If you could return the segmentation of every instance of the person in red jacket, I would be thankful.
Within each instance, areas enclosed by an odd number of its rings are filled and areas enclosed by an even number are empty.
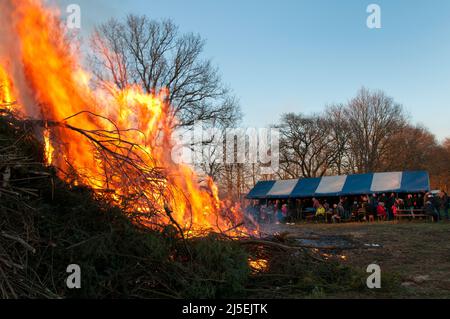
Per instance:
[[[399,203],[398,205],[398,200],[396,200],[391,208],[393,215],[394,219],[397,214],[398,207]]]
[[[377,208],[377,215],[380,221],[381,220],[386,220],[387,214],[386,208],[385,207],[384,202],[379,202]]]

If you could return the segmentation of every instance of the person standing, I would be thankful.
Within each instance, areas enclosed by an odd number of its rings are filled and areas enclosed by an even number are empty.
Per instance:
[[[284,202],[283,203],[281,208],[282,216],[282,220],[279,222],[287,222],[288,212],[288,204]]]
[[[394,193],[391,193],[389,197],[390,198],[387,198],[385,207],[386,207],[387,212],[387,216],[388,220],[393,220],[394,218],[393,208],[395,204],[396,200],[395,195]]]
[[[394,220],[397,214],[397,210],[399,209],[399,203],[400,199],[396,199],[394,202],[394,203],[391,208],[392,216]]]
[[[282,202],[279,200],[277,200],[275,204],[276,210],[276,212],[277,224],[281,223],[283,218],[282,211]]]
[[[260,223],[266,223],[267,221],[267,205],[263,204],[265,205],[261,205],[260,209],[259,220]]]
[[[447,216],[449,216],[450,214],[450,198],[447,194]]]
[[[300,220],[304,217],[302,216],[303,210],[303,201],[300,199],[296,199],[296,214],[295,219],[300,219]]]
[[[433,196],[431,194],[427,196],[427,201],[425,202],[424,209],[425,214],[430,216],[432,217],[434,222],[438,222],[440,219],[439,213],[437,211],[434,206],[432,202],[432,198]]]
[[[378,201],[381,202],[386,203],[387,199],[387,195],[384,193],[379,197]]]
[[[420,209],[424,207],[424,202],[423,197],[421,193],[419,193],[417,199],[418,197],[417,203],[418,201],[418,208]]]
[[[352,211],[351,207],[351,203],[348,197],[344,197],[341,203],[343,203],[342,204],[344,211],[344,218],[347,219],[351,218],[351,211]]]
[[[414,208],[413,199],[411,194],[408,194],[405,200],[405,206],[406,206],[405,208],[409,210],[415,209]]]
[[[328,212],[330,210],[330,206],[327,200],[325,199],[323,204],[323,208],[324,207],[326,212]]]
[[[312,199],[313,205],[313,210],[315,214],[317,210],[321,205],[320,201],[315,198]]]
[[[377,216],[379,220],[386,220],[387,213],[386,211],[384,202],[382,202],[380,201],[377,207]]]
[[[251,215],[252,213],[252,218],[256,221],[260,220],[259,219],[259,217],[261,206],[259,202],[260,201],[254,201],[252,206]]]
[[[343,199],[341,199],[337,205],[336,209],[337,209],[339,217],[345,219],[347,219],[347,213],[344,207]]]
[[[359,205],[357,201],[356,200],[353,203],[352,207],[351,205],[351,214],[352,220],[354,217],[354,220],[358,220],[358,221],[360,220],[359,215]]]
[[[443,191],[439,193],[439,208],[440,218],[443,219],[445,218],[447,220],[449,219],[448,208],[448,198],[447,194]]]
[[[418,209],[419,207],[419,200],[416,193],[415,195],[414,193],[413,198],[413,205],[414,209]]]
[[[271,202],[269,202],[266,209],[267,221],[269,224],[273,223],[274,219],[274,204]]]
[[[377,210],[378,204],[377,195],[374,193],[370,199],[369,202],[369,210],[370,208],[369,215],[369,220],[374,219],[377,217]]]
[[[447,216],[449,216],[450,214],[450,198],[447,194]]]

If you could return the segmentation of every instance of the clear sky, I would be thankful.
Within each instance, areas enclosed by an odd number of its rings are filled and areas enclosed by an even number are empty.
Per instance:
[[[371,89],[382,89],[405,107],[414,122],[424,124],[441,139],[450,135],[450,0],[369,0],[283,0],[277,1],[241,0],[57,0],[61,7],[74,2],[81,6],[83,34],[88,34],[94,25],[113,17],[121,18],[128,13],[144,14],[156,19],[171,18],[183,31],[199,33],[207,41],[205,53],[219,67],[224,81],[240,99],[244,115],[243,126],[263,127],[276,121],[283,112],[320,112],[326,104],[347,102],[362,85]],[[366,25],[367,16],[366,7],[374,2],[381,7],[381,29],[369,29]]]

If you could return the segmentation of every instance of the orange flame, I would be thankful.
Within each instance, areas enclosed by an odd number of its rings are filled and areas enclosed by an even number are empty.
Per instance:
[[[53,155],[54,149],[50,139],[50,131],[47,124],[46,123],[45,128],[43,133],[44,143],[44,150],[45,160],[47,165],[51,165],[53,161]]]
[[[0,66],[0,105],[5,105],[3,106],[7,109],[11,109],[11,103],[13,102],[12,93],[12,87],[10,79],[8,75],[1,65]]]
[[[268,268],[269,263],[267,259],[263,258],[249,258],[248,261],[248,263],[251,269],[255,272],[263,272],[267,270]]]
[[[76,184],[81,183],[90,187],[99,195],[127,208],[128,213],[141,213],[156,217],[148,217],[148,223],[166,223],[176,221],[190,236],[205,230],[232,230],[236,235],[240,228],[233,227],[243,218],[240,210],[229,207],[219,200],[217,188],[209,177],[202,183],[198,182],[199,178],[191,167],[174,163],[171,159],[172,131],[168,124],[170,109],[165,100],[167,93],[163,88],[159,94],[146,94],[139,87],[131,86],[119,91],[110,83],[102,83],[101,88],[93,89],[89,86],[90,73],[83,69],[79,63],[78,54],[71,51],[58,18],[58,11],[44,7],[40,0],[5,0],[0,6],[0,30],[14,36],[9,43],[0,43],[0,82],[6,83],[0,90],[0,99],[12,101],[11,88],[15,88],[17,104],[15,108],[26,116],[37,118],[47,123],[43,133],[43,140],[47,161],[59,169],[61,177]],[[111,149],[121,156],[132,159],[133,163],[124,160],[123,164],[110,164],[109,151],[103,149],[92,139],[97,133],[106,141]],[[140,175],[133,171],[133,167],[139,169]]]

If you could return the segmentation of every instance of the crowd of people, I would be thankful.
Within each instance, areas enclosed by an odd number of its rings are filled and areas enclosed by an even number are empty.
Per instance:
[[[313,219],[336,223],[344,221],[379,221],[394,220],[398,214],[422,214],[432,217],[433,221],[449,220],[450,200],[448,196],[444,191],[437,194],[428,193],[404,194],[375,194],[350,197],[297,199],[257,200],[252,201],[246,208],[247,214],[260,223],[291,223],[297,220],[306,219]]]

